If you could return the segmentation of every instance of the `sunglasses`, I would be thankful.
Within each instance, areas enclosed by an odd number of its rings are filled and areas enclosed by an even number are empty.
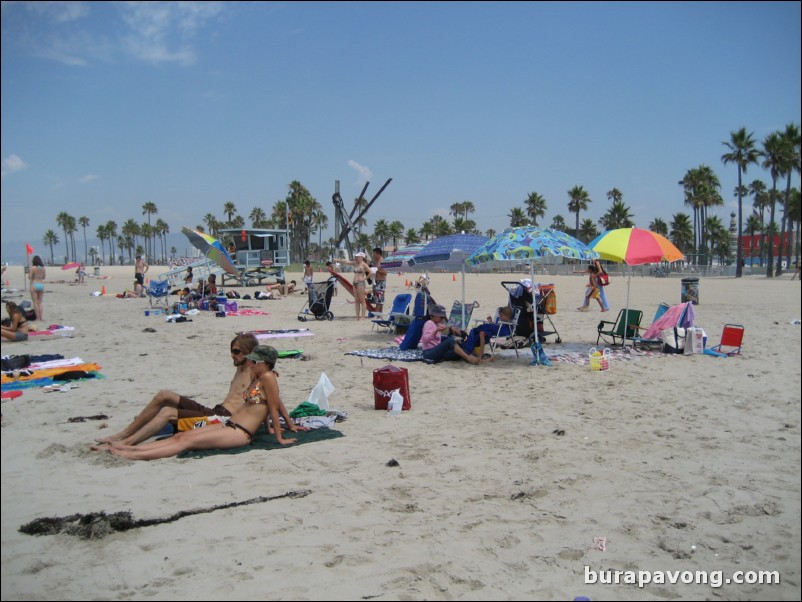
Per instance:
[[[241,349],[237,348],[231,348],[231,354],[234,355],[239,355],[243,353]]]

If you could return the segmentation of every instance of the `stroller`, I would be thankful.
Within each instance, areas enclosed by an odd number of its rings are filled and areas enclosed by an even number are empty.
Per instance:
[[[557,312],[556,292],[554,284],[534,284],[537,313],[536,324],[532,289],[528,289],[517,281],[504,281],[500,284],[507,290],[509,297],[509,304],[513,309],[520,308],[521,312],[516,329],[515,336],[534,338],[535,328],[537,328],[537,340],[543,342],[548,336],[556,335],[556,343],[561,344],[562,340],[550,316]],[[553,330],[548,331],[544,328],[546,321]]]
[[[315,295],[311,295],[299,313],[298,318],[299,321],[306,322],[310,314],[314,316],[316,320],[321,320],[326,319],[330,321],[333,320],[334,316],[330,309],[332,297],[336,281],[335,277],[331,277],[323,282],[312,283],[307,286],[312,286],[312,291]],[[311,298],[315,299],[310,302]]]

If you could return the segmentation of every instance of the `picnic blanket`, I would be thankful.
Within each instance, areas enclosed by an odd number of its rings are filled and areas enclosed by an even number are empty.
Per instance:
[[[187,458],[200,458],[212,455],[245,453],[253,449],[270,450],[288,448],[307,443],[345,437],[343,432],[329,428],[321,428],[293,433],[283,428],[284,437],[297,439],[297,443],[290,445],[281,445],[277,443],[274,435],[268,435],[262,427],[255,436],[250,446],[243,446],[230,449],[198,450],[182,452],[178,457]]]

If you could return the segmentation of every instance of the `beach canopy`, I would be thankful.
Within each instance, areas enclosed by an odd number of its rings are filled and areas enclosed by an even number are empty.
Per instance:
[[[230,274],[238,277],[239,274],[230,256],[221,243],[213,237],[205,233],[185,227],[181,230],[188,238],[191,244],[202,252],[208,259],[213,261],[225,271]]]
[[[587,261],[598,258],[598,254],[580,241],[566,233],[548,228],[542,228],[535,226],[522,226],[505,230],[476,250],[466,261],[472,265],[492,261],[516,261],[554,257],[561,257]]]

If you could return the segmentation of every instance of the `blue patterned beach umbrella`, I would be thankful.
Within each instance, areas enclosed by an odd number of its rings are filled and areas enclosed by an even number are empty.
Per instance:
[[[386,269],[396,269],[401,267],[426,246],[425,243],[415,243],[398,249],[385,257],[381,264],[382,267]]]
[[[474,265],[491,261],[516,261],[537,259],[547,257],[562,257],[585,261],[589,261],[598,258],[598,254],[585,244],[566,233],[548,228],[542,228],[534,226],[525,226],[514,228],[508,228],[479,248],[466,260],[469,264]]]

